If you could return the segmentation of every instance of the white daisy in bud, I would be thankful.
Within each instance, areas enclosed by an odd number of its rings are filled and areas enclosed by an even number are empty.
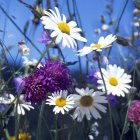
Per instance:
[[[73,96],[75,101],[75,106],[76,108],[74,112],[73,117],[75,119],[77,119],[77,121],[82,121],[85,115],[88,121],[89,119],[90,121],[91,117],[94,117],[96,119],[102,118],[101,117],[101,116],[98,111],[98,110],[105,113],[106,111],[106,107],[101,104],[103,103],[107,103],[107,100],[105,96],[101,96],[105,93],[98,91],[94,91],[92,88],[91,91],[88,87],[85,89],[79,89],[77,88],[75,89],[78,94],[74,94]]]
[[[63,92],[62,90],[59,92],[60,91],[52,93],[52,96],[48,96],[49,99],[45,100],[47,101],[46,104],[53,105],[55,106],[53,110],[54,113],[55,111],[55,114],[60,113],[65,114],[65,112],[67,112],[72,109],[74,104],[74,100],[72,95],[68,95],[67,97],[68,92],[64,90]]]
[[[76,55],[82,56],[86,55],[92,52],[93,51],[102,51],[103,47],[104,48],[110,47],[113,42],[117,39],[115,35],[114,36],[111,34],[109,35],[108,36],[104,38],[105,37],[100,37],[97,44],[92,43],[90,46],[91,47],[85,46],[83,49],[79,50],[78,49],[78,54]]]
[[[18,42],[20,48],[19,49],[19,53],[20,51],[21,55],[25,56],[29,55],[30,51],[30,50],[27,46],[23,40],[22,40]]]
[[[70,47],[74,48],[77,47],[77,43],[76,43],[75,39],[83,42],[87,42],[87,40],[83,37],[81,36],[79,32],[83,31],[81,29],[76,27],[77,25],[75,21],[71,21],[67,23],[66,18],[67,17],[63,14],[61,15],[63,16],[61,16],[59,11],[57,7],[55,7],[55,13],[53,10],[49,9],[49,11],[45,11],[46,16],[43,16],[41,17],[42,23],[43,24],[45,29],[50,30],[52,30],[52,32],[50,36],[53,38],[55,38],[55,43],[57,44],[61,42],[62,42],[62,47],[66,47],[66,45],[69,49]]]
[[[28,110],[33,109],[35,108],[32,106],[31,105],[29,102],[25,102],[24,97],[24,95],[20,95],[19,99],[15,99],[15,97],[11,94],[7,94],[5,95],[0,97],[0,103],[5,104],[9,104],[13,103],[14,104],[14,108],[13,112],[14,110],[13,115],[16,111],[17,108],[17,113],[21,115],[25,115],[25,110],[24,109]]]
[[[105,83],[107,90],[107,94],[111,94],[112,93],[113,95],[122,96],[124,97],[125,95],[125,93],[129,93],[129,89],[132,87],[128,84],[131,83],[131,75],[126,74],[124,70],[125,69],[123,69],[119,67],[116,66],[118,65],[108,65],[107,69],[104,69],[102,68],[103,77],[105,81]],[[97,81],[98,83],[99,84],[100,84],[98,88],[98,89],[102,89],[104,92],[105,90],[102,78],[100,73],[97,73],[99,78],[101,78]]]

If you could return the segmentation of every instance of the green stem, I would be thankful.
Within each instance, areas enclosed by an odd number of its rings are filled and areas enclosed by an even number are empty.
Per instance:
[[[109,116],[110,122],[111,131],[111,135],[112,139],[110,140],[114,140],[114,134],[113,123],[112,119],[111,108],[108,96],[107,97],[108,103]],[[105,82],[101,68],[100,59],[99,60],[99,55],[97,52],[98,64],[98,65],[100,72],[103,82],[103,83],[105,90],[107,96],[107,94],[107,89],[105,83]]]
[[[41,61],[42,60],[49,49],[51,46],[52,48],[52,45],[55,39],[52,39],[51,43],[47,45],[47,46],[45,50],[42,54],[38,61],[38,62],[35,67],[32,73],[34,72],[34,71],[37,67]]]
[[[9,140],[10,136],[8,130],[9,129],[4,129],[5,135],[7,140]]]
[[[19,96],[21,95],[17,96],[16,106],[15,117],[15,140],[18,140],[19,136],[18,138],[19,132],[19,126],[20,120],[20,116],[17,111],[17,107],[19,102]]]
[[[40,131],[41,133],[41,128],[42,118],[45,106],[45,101],[43,101],[41,105],[41,109],[39,115],[38,123],[37,130],[37,140],[40,140],[41,139],[41,135]]]
[[[58,115],[56,113],[55,118],[55,140],[58,140]]]
[[[127,122],[128,110],[127,111],[125,118],[124,126],[122,132],[120,139],[121,140],[123,140],[123,136],[126,128]],[[131,103],[131,100],[129,100],[128,105],[128,109]]]

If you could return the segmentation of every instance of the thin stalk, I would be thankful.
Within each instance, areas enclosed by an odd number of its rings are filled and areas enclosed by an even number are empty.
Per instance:
[[[20,115],[18,114],[17,109],[18,109],[17,107],[18,107],[18,103],[19,103],[19,97],[20,97],[20,95],[19,96],[17,95],[17,99],[15,100],[16,102],[15,104],[16,104],[16,110],[15,110],[15,140],[19,140],[18,134],[19,135],[19,122],[20,122]],[[17,100],[17,101],[16,100]]]
[[[110,140],[114,140],[114,133],[113,124],[111,110],[111,106],[110,105],[108,95],[107,97],[108,103],[109,116],[110,122],[111,131],[111,135],[112,139]],[[107,96],[107,94],[107,89],[105,83],[105,82],[101,68],[100,59],[99,58],[99,54],[97,54],[98,61],[98,65],[99,69],[103,82],[103,83],[105,90]]]
[[[56,113],[55,118],[55,140],[58,140],[58,115]]]
[[[33,71],[34,73],[34,71],[37,67],[41,61],[44,57],[47,52],[52,45],[54,41],[54,39],[53,39],[50,44],[48,44],[45,50],[42,54],[38,61],[38,62],[35,67]]]
[[[39,117],[38,121],[37,132],[37,140],[40,140],[41,136],[41,130],[42,118],[45,106],[45,101],[43,101],[41,105],[41,109],[39,115],[38,119]]]
[[[133,122],[133,140],[136,140],[135,129],[135,124]]]
[[[121,140],[123,140],[123,136],[126,128],[127,122],[128,110],[127,111],[125,118],[124,126],[122,132],[120,139]],[[128,109],[131,103],[131,100],[129,100],[128,105]]]

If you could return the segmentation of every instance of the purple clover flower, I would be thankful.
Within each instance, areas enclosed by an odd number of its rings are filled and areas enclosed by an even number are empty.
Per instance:
[[[25,78],[25,83],[23,92],[25,93],[25,100],[34,104],[46,99],[46,94],[49,92],[53,93],[53,92],[61,90],[68,90],[68,89],[72,84],[72,79],[69,73],[69,71],[65,65],[60,62],[56,60],[57,61],[51,60],[47,60],[45,65],[42,66],[36,69],[33,75],[29,75],[31,76]]]
[[[134,100],[131,105],[128,111],[128,120],[135,123],[136,124],[140,126],[140,100]]]
[[[42,34],[42,39],[41,37],[38,41],[45,44],[46,45],[48,45],[51,41],[51,39],[47,31],[43,31]]]

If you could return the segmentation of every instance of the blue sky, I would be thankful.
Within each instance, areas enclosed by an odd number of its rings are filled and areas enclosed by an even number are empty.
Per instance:
[[[108,19],[107,14],[105,8],[105,4],[110,1],[108,0],[76,0],[77,5],[80,16],[83,29],[83,30],[88,41],[87,44],[88,45],[93,42],[97,42],[99,37],[103,34],[96,35],[94,31],[97,28],[101,27],[100,19],[100,15],[104,15],[106,19]],[[5,1],[0,1],[1,5],[7,12],[21,29],[23,29],[24,25],[25,25],[26,21],[30,21],[29,27],[30,27],[27,34],[29,37],[40,50],[43,51],[45,46],[42,44],[38,42],[38,40],[41,36],[42,29],[42,24],[41,24],[36,28],[35,32],[33,32],[33,28],[31,20],[32,16],[32,14],[29,10],[28,8],[21,4],[16,0],[3,0]],[[18,41],[23,40],[25,40],[23,36],[8,19],[6,19],[5,15],[0,11],[0,18],[1,16],[0,29],[2,30],[4,29],[5,21],[6,23],[6,28],[5,26],[6,32],[4,42],[7,46],[10,45],[14,45],[14,47],[11,51],[14,58],[15,57],[17,53],[18,47]],[[131,30],[133,15],[132,16],[133,8],[133,4],[131,0],[129,0],[128,4],[120,24],[120,30],[121,28],[119,35],[121,35],[125,37],[129,36],[131,34]],[[113,12],[114,11],[112,16],[114,20],[117,21],[117,20],[121,13],[122,7],[124,4],[126,0],[114,0],[113,8]],[[71,49],[65,48],[62,50],[67,61],[73,61],[77,60],[76,53]],[[68,17],[67,7],[66,0],[59,0],[59,6],[61,10],[61,12],[65,14]],[[30,59],[36,58],[37,60],[40,56],[40,55],[33,47],[29,42],[27,42],[28,48],[29,46],[31,50]],[[118,49],[113,47],[112,56],[115,58],[113,63],[115,63],[115,59],[116,59],[121,56],[118,56],[114,55],[114,51],[118,51],[121,49],[125,49],[122,47]],[[34,4],[34,0],[23,0],[26,2],[30,4]],[[83,63],[83,67],[84,67],[85,57],[82,58]],[[72,9],[71,0],[69,0],[71,11]],[[3,32],[0,33],[0,38],[3,38]],[[80,48],[84,47],[82,43],[79,44]],[[111,28],[110,33],[112,33],[115,31]],[[52,3],[52,7],[54,7],[53,4],[53,0]],[[115,27],[117,22],[115,22]],[[44,4],[45,6],[45,2],[44,0]],[[106,35],[105,33],[102,35]],[[127,52],[125,55],[129,52],[125,51]],[[122,61],[121,58],[120,61]]]

